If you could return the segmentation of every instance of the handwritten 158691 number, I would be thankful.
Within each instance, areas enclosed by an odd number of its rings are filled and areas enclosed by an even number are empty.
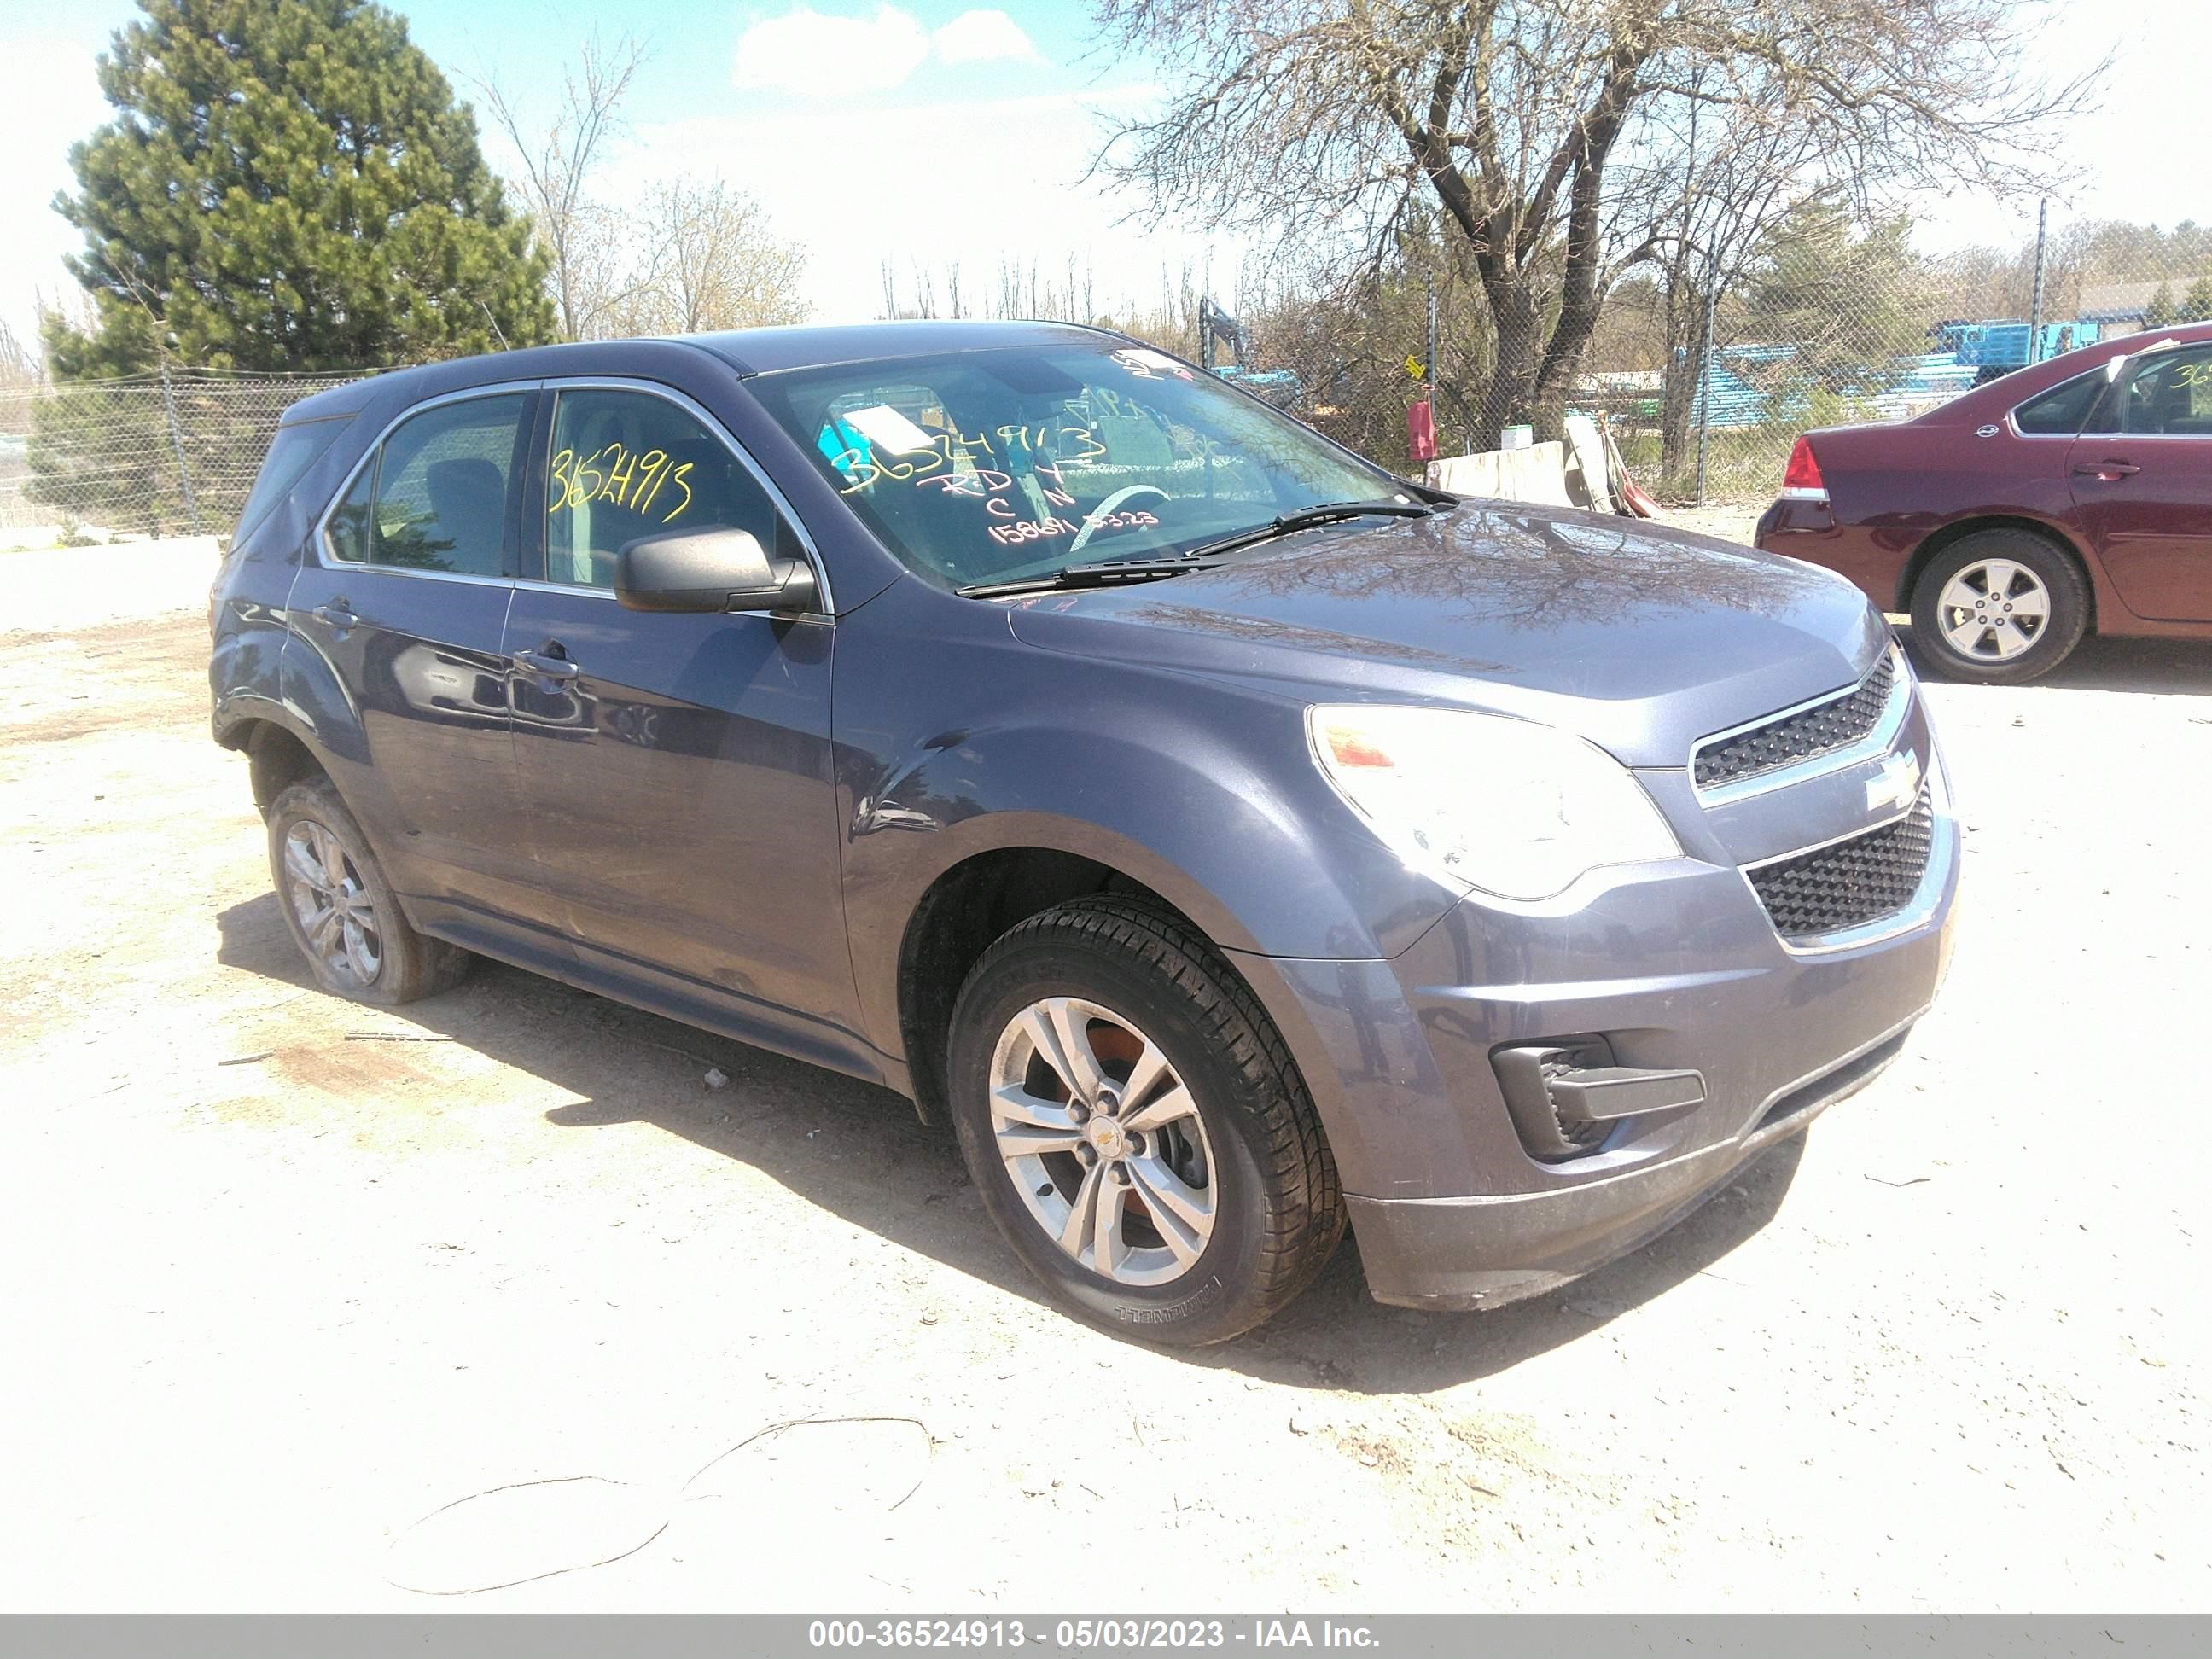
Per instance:
[[[1057,516],[1033,521],[1026,520],[988,526],[988,533],[1000,544],[1015,545],[1035,540],[1078,533],[1078,526]],[[1139,511],[1085,515],[1085,523],[1096,530],[1157,526],[1160,521],[1151,513]]]

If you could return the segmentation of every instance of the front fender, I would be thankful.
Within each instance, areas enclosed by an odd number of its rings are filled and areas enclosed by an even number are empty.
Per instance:
[[[1092,660],[1024,646],[994,614],[951,617],[969,636],[937,650],[916,638],[916,618],[878,601],[851,619],[839,648],[836,720],[848,921],[864,1018],[881,1040],[898,1031],[898,957],[908,922],[934,882],[964,860],[1006,848],[1037,848],[1088,858],[1146,886],[1182,911],[1218,945],[1254,955],[1340,959],[1396,956],[1451,908],[1455,896],[1407,866],[1366,829],[1324,780],[1308,753],[1303,703],[1279,694],[1121,662]]]

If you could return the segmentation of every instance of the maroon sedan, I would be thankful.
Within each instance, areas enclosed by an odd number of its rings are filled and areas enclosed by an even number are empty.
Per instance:
[[[2024,682],[2053,669],[2087,633],[2212,638],[2212,324],[2197,324],[2108,340],[2009,374],[1908,422],[1818,429],[1796,441],[1779,498],[1759,520],[1756,545],[1837,570],[1888,611],[1910,611],[1913,638],[1928,664],[1960,679]]]

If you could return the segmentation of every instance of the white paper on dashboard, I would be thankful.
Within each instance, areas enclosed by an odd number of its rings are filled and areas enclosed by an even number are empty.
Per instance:
[[[877,405],[847,412],[839,417],[844,423],[861,432],[869,441],[895,454],[933,447],[933,440],[929,434],[890,405]]]

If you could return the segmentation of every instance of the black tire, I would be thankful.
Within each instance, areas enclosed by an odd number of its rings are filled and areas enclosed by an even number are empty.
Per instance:
[[[327,778],[315,777],[293,783],[280,793],[265,813],[272,878],[288,928],[322,989],[350,1000],[382,1006],[408,1003],[449,988],[463,978],[473,957],[456,946],[423,935],[410,926],[361,829]],[[321,947],[310,937],[302,908],[314,902],[315,888],[287,869],[287,848],[296,829],[313,847],[318,830],[336,847],[336,874],[350,902],[366,899],[366,917],[356,926],[374,952],[374,972],[362,974],[363,954],[349,951],[343,923]],[[325,903],[316,907],[316,915],[335,908]]]
[[[1327,1262],[1343,1235],[1346,1215],[1335,1168],[1308,1091],[1287,1049],[1252,992],[1219,953],[1179,920],[1151,904],[1102,896],[1074,901],[1022,921],[985,951],[964,982],[954,1010],[949,1047],[950,1111],[969,1170],[984,1203],[1017,1255],[1066,1308],[1099,1327],[1164,1342],[1195,1346],[1224,1341],[1266,1322],[1304,1290]],[[1124,1284],[1066,1253],[1017,1188],[1012,1166],[999,1154],[990,1103],[992,1069],[1001,1041],[1026,1008],[1051,997],[1076,997],[1110,1010],[1155,1044],[1194,1103],[1210,1158],[1212,1231],[1196,1257],[1164,1284]],[[1142,1236],[1151,1224],[1141,1194],[1115,1200]]]
[[[2072,557],[2040,537],[2023,531],[1998,528],[1972,532],[1944,550],[1921,573],[1911,598],[1911,632],[1917,651],[1924,665],[1948,678],[1985,684],[2010,684],[2033,680],[2057,667],[2074,650],[2087,627],[2091,603],[2085,577]],[[2047,596],[2047,612],[2026,650],[2005,659],[1969,654],[1953,643],[1938,613],[1946,586],[1962,571],[1992,561],[2007,561],[2029,573]]]

